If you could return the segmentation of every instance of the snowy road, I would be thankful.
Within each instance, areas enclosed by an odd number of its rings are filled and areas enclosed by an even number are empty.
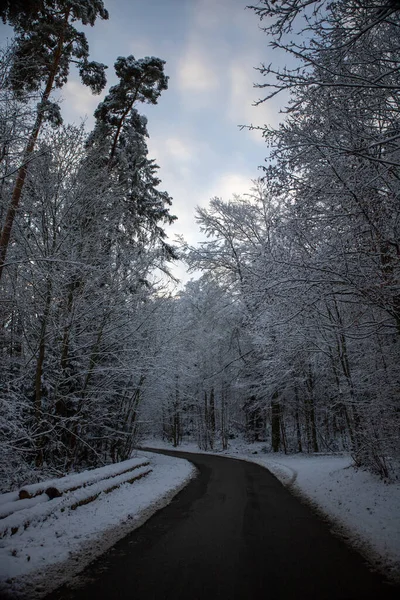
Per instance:
[[[362,558],[329,533],[328,527],[294,497],[266,470],[254,464],[214,456],[173,453],[195,463],[201,473],[167,507],[155,515],[143,526],[116,544],[112,550],[89,566],[75,584],[75,588],[65,587],[49,596],[47,600],[97,600],[114,598],[136,600],[209,599],[297,598],[324,599],[382,599],[398,597],[398,591],[384,583],[378,575],[369,571]]]

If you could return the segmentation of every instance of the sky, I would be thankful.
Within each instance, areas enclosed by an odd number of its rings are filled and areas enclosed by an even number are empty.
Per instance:
[[[263,163],[268,150],[259,131],[240,130],[240,125],[276,125],[279,120],[280,98],[257,107],[251,106],[263,93],[252,85],[263,80],[256,67],[271,61],[271,52],[266,35],[260,28],[260,22],[254,11],[246,8],[246,0],[104,0],[111,17],[106,21],[98,20],[94,27],[82,27],[89,41],[91,59],[107,64],[108,85],[102,96],[93,96],[89,90],[80,84],[77,74],[73,72],[61,92],[64,121],[78,123],[86,116],[89,129],[93,123],[93,112],[110,85],[116,83],[113,65],[118,56],[134,55],[136,59],[154,55],[166,61],[165,71],[169,78],[169,89],[163,93],[156,106],[140,105],[137,110],[147,116],[150,137],[148,141],[149,157],[155,159],[160,168],[161,189],[166,190],[173,199],[171,213],[179,217],[174,225],[166,229],[171,242],[176,235],[182,235],[191,245],[203,239],[195,219],[195,206],[205,207],[214,196],[229,200],[233,195],[250,192],[253,180],[262,175],[258,167]],[[172,272],[184,282],[189,278],[183,265],[176,265]]]

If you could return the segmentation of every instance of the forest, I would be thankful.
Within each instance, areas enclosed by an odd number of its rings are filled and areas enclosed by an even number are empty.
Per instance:
[[[3,491],[23,481],[53,476],[127,459],[143,436],[161,437],[178,447],[183,439],[195,441],[202,450],[226,448],[234,437],[264,442],[266,451],[291,453],[350,452],[355,464],[389,480],[399,476],[400,371],[400,0],[263,0],[253,7],[270,47],[286,54],[287,66],[261,65],[260,105],[282,96],[282,124],[262,127],[266,159],[259,179],[248,185],[252,192],[227,199],[212,197],[207,208],[197,208],[197,222],[206,240],[193,247],[182,239],[169,243],[167,226],[175,220],[172,198],[162,187],[156,162],[148,155],[147,120],[141,113],[141,105],[155,104],[170,83],[161,57],[117,57],[113,68],[118,79],[97,106],[93,130],[63,122],[57,98],[74,66],[82,80],[96,95],[106,88],[105,65],[90,60],[89,45],[79,26],[109,19],[102,0],[7,0],[0,5],[2,21],[14,28],[14,39],[0,50],[0,471]],[[171,264],[182,259],[194,276],[182,289],[171,292]]]

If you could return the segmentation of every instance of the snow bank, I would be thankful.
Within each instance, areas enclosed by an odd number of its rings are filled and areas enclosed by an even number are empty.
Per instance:
[[[103,492],[107,493],[126,482],[132,483],[133,481],[146,475],[151,471],[148,460],[135,458],[92,470],[70,475],[62,478],[49,480],[23,487],[18,494],[19,498],[12,502],[0,503],[0,538],[6,535],[14,535],[21,527],[25,529],[35,523],[44,520],[55,511],[59,510],[63,511],[67,508],[75,509],[78,505],[93,501]],[[8,498],[11,494],[3,494]]]
[[[0,494],[0,504],[1,508],[4,504],[7,504],[18,500],[19,496],[17,491],[12,491],[14,492],[9,492],[2,494]]]
[[[33,496],[44,493],[47,488],[55,487],[61,493],[82,487],[126,472],[149,463],[143,459],[135,458],[82,472],[63,477],[23,486],[19,494]],[[0,497],[0,505],[1,503],[1,495]]]
[[[50,515],[46,521],[33,524],[27,529],[0,540],[0,591],[9,592],[14,599],[21,595],[33,600],[42,597],[84,569],[87,564],[103,553],[131,531],[141,525],[155,512],[169,503],[175,494],[183,488],[196,473],[193,465],[180,459],[140,452],[140,456],[149,460],[152,472],[132,485],[127,483],[107,494],[103,493],[93,503],[79,506],[75,510],[67,509],[63,512],[57,511]]]
[[[75,510],[79,505],[87,503],[96,499],[103,492],[108,493],[110,489],[114,489],[124,483],[130,483],[150,473],[152,469],[148,466],[144,466],[139,468],[135,467],[134,471],[131,470],[115,477],[107,478],[90,485],[73,490],[59,498],[56,498],[50,501],[46,493],[29,500],[36,501],[36,503],[10,515],[0,521],[0,538],[7,534],[15,535],[16,531],[22,528],[26,528],[43,521],[57,512],[61,512],[67,509]],[[14,504],[25,503],[25,499]],[[150,464],[146,461],[146,465]]]
[[[0,504],[0,519],[3,519],[8,516],[16,512],[34,507],[38,504],[44,502],[48,502],[49,500],[48,496],[44,494],[32,498],[28,498],[21,500],[18,499],[18,495],[14,501],[7,502]],[[1,530],[1,525],[5,522],[0,520],[0,532]]]

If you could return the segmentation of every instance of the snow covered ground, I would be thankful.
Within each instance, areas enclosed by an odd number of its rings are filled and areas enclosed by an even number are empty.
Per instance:
[[[141,525],[155,512],[170,502],[173,496],[188,483],[195,474],[195,468],[187,461],[140,451],[137,456],[149,458],[153,472],[132,484],[127,483],[108,494],[102,494],[90,504],[52,514],[47,520],[30,526],[26,529],[0,539],[0,591],[9,591],[15,599],[20,594],[33,599],[40,598],[78,573],[97,556],[104,552],[128,533]],[[334,524],[334,529],[357,547],[388,575],[400,580],[400,484],[386,484],[371,474],[351,468],[351,459],[346,455],[291,456],[266,454],[263,450],[264,444],[247,444],[233,441],[228,451],[219,454],[252,461],[266,467],[297,494],[309,501]],[[148,439],[144,446],[173,449],[168,445]],[[181,451],[200,452],[195,444],[179,446]]]
[[[80,571],[97,556],[103,553],[120,539],[142,524],[155,512],[169,503],[174,495],[180,491],[197,472],[189,462],[179,459],[140,451],[137,456],[149,458],[153,471],[145,477],[131,484],[127,483],[107,494],[101,494],[95,501],[72,510],[56,511],[43,522],[34,523],[26,529],[0,539],[0,591],[8,593],[16,598],[21,594],[32,599],[42,597]]]
[[[217,453],[254,462],[268,468],[285,485],[316,508],[320,514],[326,516],[333,525],[333,531],[347,540],[389,577],[400,582],[400,484],[387,484],[375,476],[367,472],[353,468],[351,458],[347,455],[301,455],[267,454],[263,451],[264,443],[247,444],[233,439],[228,450]],[[142,446],[165,448],[172,449],[168,444],[153,440],[147,440]],[[177,450],[199,453],[197,444],[183,444]]]

